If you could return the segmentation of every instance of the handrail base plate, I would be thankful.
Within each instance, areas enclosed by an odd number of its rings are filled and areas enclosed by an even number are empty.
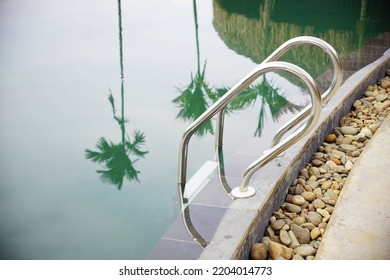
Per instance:
[[[237,198],[246,198],[254,196],[256,192],[255,188],[248,186],[247,189],[248,190],[244,192],[240,190],[240,187],[235,187],[237,188],[232,189],[231,193],[230,193],[232,197]]]

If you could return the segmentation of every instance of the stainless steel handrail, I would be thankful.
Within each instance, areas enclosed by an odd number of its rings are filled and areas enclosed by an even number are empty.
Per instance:
[[[342,63],[337,53],[333,47],[325,41],[315,37],[307,36],[302,36],[291,39],[283,44],[268,57],[263,63],[270,61],[274,61],[281,57],[285,53],[290,49],[295,46],[304,44],[308,44],[316,46],[322,49],[325,53],[329,55],[333,64],[333,76],[332,81],[329,87],[321,96],[322,102],[322,106],[325,106],[334,95],[340,86],[342,82],[343,78],[343,74]],[[292,119],[280,128],[276,133],[273,139],[271,148],[278,144],[284,135],[294,127],[304,120],[309,114],[310,105],[303,110],[293,119]]]
[[[298,131],[289,137],[282,143],[276,146],[273,152],[271,152],[265,156],[266,163],[282,151],[280,149],[285,149],[290,146],[287,142],[294,141],[294,143],[304,136],[303,133],[312,128],[319,117],[321,108],[321,96],[318,88],[312,77],[303,69],[291,63],[278,61],[276,62],[269,62],[259,65],[233,87],[190,125],[183,134],[179,154],[179,175],[178,179],[180,199],[185,203],[185,199],[183,196],[185,187],[187,167],[188,149],[189,142],[192,136],[200,127],[214,116],[221,110],[226,107],[228,103],[238,95],[260,76],[268,72],[275,71],[286,71],[300,79],[301,79],[308,88],[311,95],[311,99],[313,104],[310,117],[306,125],[305,130]],[[246,183],[248,176],[250,177],[256,169],[252,165],[249,171],[245,173],[242,182]],[[239,194],[247,193],[248,195],[248,184],[240,186]],[[254,190],[251,187],[250,192],[254,194]]]
[[[309,44],[320,48],[329,56],[332,62],[334,71],[332,81],[329,87],[321,96],[323,106],[327,104],[329,100],[333,97],[335,93],[342,83],[343,77],[342,63],[337,53],[333,47],[325,41],[316,37],[306,36],[299,36],[301,37],[296,37],[289,40],[284,43],[266,58],[261,64],[262,64],[277,60],[284,54],[292,48],[299,45]],[[276,133],[272,141],[271,148],[278,144],[284,135],[294,127],[303,121],[309,114],[310,105],[303,110],[293,119],[292,119],[280,128]],[[217,122],[216,138],[215,142],[217,146],[222,146],[223,138],[224,116],[224,110],[220,110]]]

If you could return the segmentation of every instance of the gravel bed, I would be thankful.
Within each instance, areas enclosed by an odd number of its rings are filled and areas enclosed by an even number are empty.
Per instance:
[[[334,128],[331,134],[327,135],[324,141],[314,154],[304,169],[300,170],[299,175],[289,189],[282,206],[276,211],[271,216],[263,238],[257,243],[252,244],[249,258],[257,260],[291,260],[310,260],[314,259],[338,198],[350,171],[364,148],[385,118],[390,112],[390,69],[386,72],[387,76],[374,85],[368,86],[363,96],[354,102],[353,107],[349,113],[340,120],[339,126]]]

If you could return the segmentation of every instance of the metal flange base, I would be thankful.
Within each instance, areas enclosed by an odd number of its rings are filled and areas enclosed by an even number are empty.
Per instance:
[[[247,191],[243,192],[240,189],[240,187],[233,188],[230,194],[235,198],[246,198],[254,196],[256,192],[255,188],[248,186],[247,189]]]

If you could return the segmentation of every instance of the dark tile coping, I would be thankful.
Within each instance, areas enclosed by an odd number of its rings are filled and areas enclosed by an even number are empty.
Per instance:
[[[252,198],[232,200],[225,192],[221,186],[218,175],[215,171],[209,182],[190,203],[186,215],[190,217],[192,224],[196,230],[208,244],[204,250],[188,233],[180,214],[165,234],[145,259],[248,259],[251,244],[260,240],[268,223],[268,219],[274,211],[278,209],[282,203],[289,187],[296,178],[298,173],[307,163],[326,135],[330,133],[342,117],[349,112],[354,101],[362,95],[367,86],[376,83],[390,67],[390,48],[383,56],[354,74],[346,80],[332,99],[322,111],[321,119],[312,133],[304,138],[286,151],[283,157],[274,160],[267,164],[252,177],[251,184],[256,190],[256,194]],[[249,141],[235,155],[232,161],[235,165],[229,164],[227,173],[230,177],[223,177],[231,187],[239,185],[240,178],[243,170],[247,167],[248,163],[258,158],[259,156],[254,142]]]

